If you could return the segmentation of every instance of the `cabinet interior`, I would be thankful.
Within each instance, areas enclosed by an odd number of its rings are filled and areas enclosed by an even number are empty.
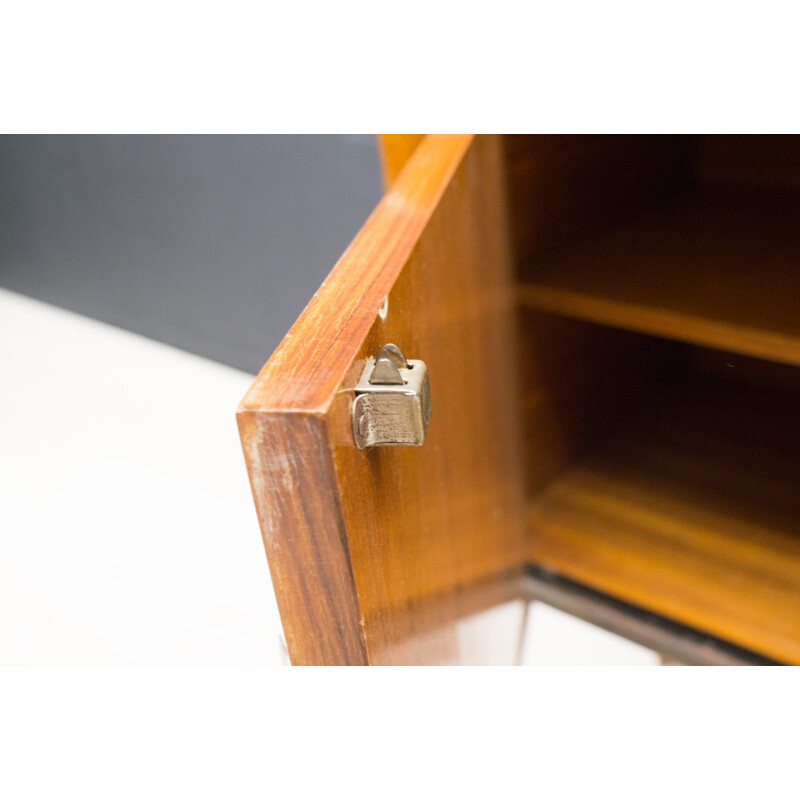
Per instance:
[[[781,661],[800,661],[800,237],[800,136],[513,136],[504,140],[520,315],[522,407],[525,428],[530,563],[617,598]]]

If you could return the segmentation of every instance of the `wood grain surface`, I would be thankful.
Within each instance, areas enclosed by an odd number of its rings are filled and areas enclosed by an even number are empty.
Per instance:
[[[730,188],[699,193],[635,218],[550,264],[541,265],[519,289],[523,304],[551,312],[760,357],[800,365],[800,315],[796,309],[800,290],[800,195],[785,191]]]
[[[717,378],[696,381],[644,408],[633,422],[608,438],[606,443],[574,464],[531,501],[529,560],[588,586],[759,653],[787,663],[800,663],[800,459],[800,422],[796,397]]]
[[[383,134],[379,135],[381,161],[384,184],[387,189],[393,184],[412,155],[425,136],[420,134]]]
[[[519,623],[492,637],[478,611],[524,594],[523,565],[527,561],[621,600],[782,662],[800,663],[800,458],[800,432],[795,400],[800,389],[800,269],[800,195],[789,190],[800,173],[800,146],[786,137],[497,137],[386,135],[381,138],[387,194],[257,378],[239,410],[240,431],[290,655],[296,664],[496,663],[512,660],[519,639]],[[389,341],[429,365],[433,413],[427,440],[421,448],[355,449],[350,424],[353,390],[367,358]]]
[[[500,140],[494,137],[428,136],[421,142],[383,200],[257,378],[240,407],[238,417],[245,455],[291,658],[297,664],[462,663],[495,661],[498,652],[467,636],[470,616],[485,603],[516,596],[524,543],[524,504],[519,446],[514,319]],[[351,393],[366,359],[391,340],[409,357],[426,360],[430,373],[433,416],[424,446],[356,450],[350,427]],[[516,652],[517,626],[506,650]]]

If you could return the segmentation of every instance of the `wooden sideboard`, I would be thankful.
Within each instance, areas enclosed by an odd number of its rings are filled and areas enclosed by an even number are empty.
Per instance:
[[[526,601],[540,599],[690,664],[800,663],[800,136],[389,136],[381,137],[387,193],[254,382],[238,410],[239,429],[290,656],[294,664],[486,663],[514,659]],[[433,412],[424,445],[357,448],[353,437],[353,394],[368,361],[388,342],[427,364]],[[487,631],[487,608],[517,602],[520,624]]]

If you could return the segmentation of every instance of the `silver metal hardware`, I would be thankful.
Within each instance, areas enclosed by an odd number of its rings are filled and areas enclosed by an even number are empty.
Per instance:
[[[359,449],[375,446],[421,445],[424,441],[431,414],[430,392],[427,368],[424,362],[417,360],[406,360],[400,349],[394,344],[385,344],[375,358],[369,358],[356,388],[352,412],[353,432],[356,445]]]

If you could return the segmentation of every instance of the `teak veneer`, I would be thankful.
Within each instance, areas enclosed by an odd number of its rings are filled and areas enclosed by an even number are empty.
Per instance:
[[[256,380],[239,410],[239,423],[288,646],[294,664],[445,663],[492,659],[492,653],[469,653],[469,635],[461,623],[485,598],[514,593],[513,577],[522,561],[524,520],[514,377],[513,297],[502,185],[502,155],[498,139],[473,140],[471,136],[428,136],[419,148]],[[368,358],[387,342],[397,343],[409,358],[424,357],[431,374],[434,417],[424,446],[355,450],[350,423],[351,392]],[[516,641],[507,644],[510,656],[516,651]]]
[[[719,379],[685,387],[645,407],[638,416],[549,484],[529,505],[530,542],[528,560],[621,599],[781,661],[800,662],[800,458],[800,417],[797,398],[746,387],[737,387]]]
[[[543,267],[530,282],[519,286],[521,303],[541,310],[791,364],[800,365],[800,315],[796,312],[800,295],[800,271],[796,260],[800,247],[800,193],[778,189],[721,188],[680,199],[642,215]]]
[[[294,664],[512,663],[517,656],[526,601],[535,596],[692,663],[800,663],[800,148],[797,137],[387,135],[381,138],[386,195],[256,379],[238,411],[240,433],[290,656]],[[356,450],[349,418],[354,389],[367,359],[389,341],[429,366],[433,413],[424,445]],[[505,603],[503,624],[485,610]]]

